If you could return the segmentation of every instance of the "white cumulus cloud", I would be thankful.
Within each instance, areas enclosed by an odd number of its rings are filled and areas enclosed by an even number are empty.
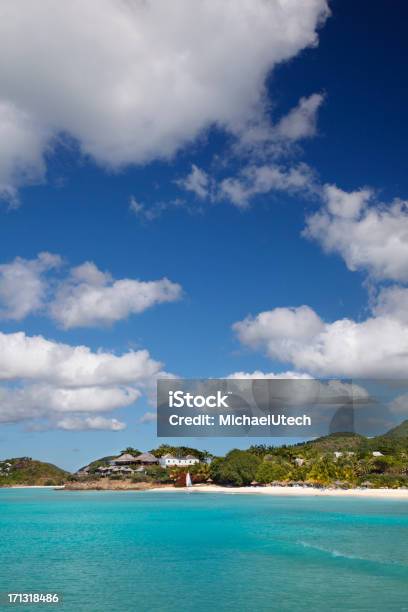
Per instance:
[[[166,278],[155,281],[144,281],[133,279],[114,280],[109,273],[99,270],[93,262],[87,262],[70,270],[63,278],[60,272],[57,277],[52,275],[52,270],[62,265],[61,256],[41,252],[36,259],[28,260],[18,257],[10,263],[0,265],[0,318],[20,320],[30,314],[37,313],[50,316],[61,326],[66,329],[76,327],[109,325],[150,308],[157,304],[175,301],[182,297],[182,287]]]
[[[266,348],[269,354],[287,362],[292,361],[291,357],[296,347],[303,346],[324,329],[324,324],[312,309],[307,306],[302,306],[298,308],[276,308],[270,311],[263,311],[255,317],[248,317],[242,321],[235,323],[233,328],[242,343],[253,348]]]
[[[280,372],[276,373],[272,372],[264,372],[257,370],[251,372],[238,371],[233,373],[228,376],[228,379],[238,380],[267,379],[274,379],[293,380],[304,379],[308,380],[313,378],[309,374],[291,371]]]
[[[92,262],[88,262],[71,270],[70,277],[61,284],[50,307],[51,316],[65,329],[76,327],[107,325],[126,318],[131,314],[136,314],[140,313],[156,304],[178,300],[182,293],[181,286],[164,278],[160,280],[147,282],[131,279],[113,280],[110,274],[101,272]]]
[[[216,125],[235,132],[255,113],[263,113],[264,85],[266,76],[277,64],[293,57],[303,49],[317,44],[317,29],[329,13],[326,0],[172,0],[98,0],[59,2],[44,0],[22,5],[11,0],[3,0],[0,23],[0,55],[8,60],[1,63],[0,131],[0,191],[4,197],[15,198],[17,188],[21,183],[42,180],[45,175],[45,153],[59,135],[67,134],[78,142],[82,152],[102,165],[113,168],[169,157],[211,125]]]
[[[0,422],[8,423],[31,420],[46,419],[55,424],[56,419],[60,421],[62,412],[65,418],[77,417],[80,412],[83,419],[132,405],[144,394],[148,396],[157,378],[165,375],[162,371],[162,364],[152,359],[146,350],[132,351],[119,355],[100,350],[95,352],[85,346],[73,346],[48,340],[41,336],[28,336],[21,332],[9,334],[0,333],[0,379],[3,383],[0,387]]]
[[[297,369],[309,372],[316,376],[331,376],[389,378],[405,378],[408,370],[408,325],[397,318],[391,312],[382,315],[372,316],[361,322],[346,318],[332,322],[324,322],[308,305],[297,308],[279,308],[264,312],[255,317],[248,317],[233,326],[241,343],[249,347],[263,350],[272,358],[292,365]]]
[[[109,386],[117,384],[122,385],[132,384],[143,381],[159,372],[161,368],[161,364],[151,358],[147,350],[130,351],[121,355],[102,351],[94,352],[87,346],[74,346],[49,340],[41,336],[29,336],[22,332],[8,334],[0,332],[0,380],[6,381],[19,379],[32,380],[42,380],[61,387]]]
[[[305,236],[318,242],[326,252],[339,254],[344,260],[348,268],[353,271],[359,270],[366,271],[373,280],[392,280],[400,282],[408,282],[408,206],[406,201],[396,200],[388,205],[375,201],[373,194],[368,188],[353,192],[345,192],[334,186],[326,186],[324,194],[325,202],[321,210],[307,218]]]
[[[18,387],[0,387],[0,422],[17,422],[31,418],[55,417],[58,413],[90,413],[110,411],[133,404],[141,395],[140,390],[133,387],[101,387],[61,388],[48,384],[39,382],[34,384],[22,385]]]
[[[404,324],[408,324],[408,288],[395,285],[381,288],[373,300],[372,309],[376,315],[385,316],[390,316]]]
[[[19,201],[18,194],[18,189],[21,185],[41,182],[44,178],[46,172],[44,155],[51,140],[52,134],[49,127],[45,125],[39,125],[31,113],[17,107],[11,102],[6,99],[2,99],[0,94],[0,197],[8,200],[12,207],[18,206]]]
[[[229,376],[227,380],[234,380],[234,387],[227,389],[234,393],[241,389],[245,396],[251,388],[254,399],[261,405],[271,405],[271,401],[276,405],[306,406],[304,405],[327,406],[350,404],[367,404],[370,400],[370,396],[366,389],[360,385],[338,380],[332,380],[324,381],[315,379],[309,374],[302,372],[290,371],[274,373],[270,372],[254,371],[253,373],[237,372]],[[247,381],[252,381],[251,386]]]
[[[39,254],[37,258],[30,260],[18,257],[9,263],[0,265],[0,318],[7,319],[21,320],[29,314],[40,310],[44,307],[44,303],[48,293],[48,281],[45,275],[51,270],[60,266],[62,262],[61,257],[45,252]]]

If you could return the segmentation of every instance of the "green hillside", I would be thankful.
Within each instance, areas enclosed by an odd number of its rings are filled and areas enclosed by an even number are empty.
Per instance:
[[[380,450],[384,455],[393,456],[399,454],[404,456],[408,456],[408,420],[405,420],[404,422],[380,436],[367,440],[365,447],[372,450]]]
[[[0,461],[0,486],[21,485],[46,485],[50,486],[63,484],[66,479],[69,475],[69,473],[52,464],[34,460],[28,457],[23,457],[19,458],[13,458]]]
[[[315,449],[324,452],[339,452],[355,451],[360,448],[366,439],[364,436],[354,433],[343,432],[345,433],[335,433],[325,436],[300,444],[295,448],[303,447],[306,449]]]
[[[390,437],[407,438],[408,440],[408,419],[404,421],[399,425],[390,430],[385,434],[381,437]]]

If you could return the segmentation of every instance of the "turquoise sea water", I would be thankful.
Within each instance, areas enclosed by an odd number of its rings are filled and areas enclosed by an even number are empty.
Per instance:
[[[27,610],[50,609],[80,612],[201,611],[213,610],[250,611],[382,611],[387,612],[408,610],[408,502],[399,500],[391,501],[344,498],[305,498],[165,492],[78,492],[2,489],[0,493],[0,592],[60,592],[65,600],[58,606],[2,606],[4,610]]]

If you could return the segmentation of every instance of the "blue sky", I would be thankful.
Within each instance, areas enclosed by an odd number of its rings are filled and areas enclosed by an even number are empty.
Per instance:
[[[0,267],[0,309],[3,346],[0,444],[2,456],[29,455],[75,469],[96,456],[114,453],[129,444],[147,450],[157,445],[154,420],[141,424],[142,415],[155,413],[147,392],[161,370],[184,377],[224,377],[236,372],[276,374],[287,372],[327,376],[379,376],[387,363],[386,376],[404,376],[408,343],[408,322],[403,312],[408,271],[405,234],[408,215],[400,201],[407,197],[407,44],[404,29],[408,11],[402,3],[330,2],[331,15],[317,25],[326,10],[323,0],[284,15],[288,27],[295,21],[301,34],[292,49],[279,40],[272,5],[270,31],[266,22],[262,53],[251,55],[258,2],[252,4],[255,15],[248,15],[248,3],[242,0],[236,10],[249,32],[224,41],[218,62],[242,64],[242,71],[231,78],[231,86],[249,99],[235,114],[242,101],[231,97],[212,63],[204,59],[210,48],[204,44],[194,69],[204,93],[185,107],[185,128],[173,90],[144,106],[139,100],[139,90],[126,91],[131,114],[124,116],[112,105],[98,113],[96,94],[85,83],[64,81],[64,61],[55,56],[56,72],[48,75],[39,46],[27,39],[24,50],[39,70],[37,83],[8,40],[12,70],[0,69],[0,103],[13,110],[12,155],[0,149],[0,191],[2,195],[0,234],[0,265],[12,266],[18,256],[23,268]],[[92,353],[120,355],[145,349],[158,366],[134,385],[131,378],[78,382],[75,374],[56,373],[49,364],[33,375],[27,348],[12,348],[15,333],[72,347],[87,346]],[[79,290],[74,270],[88,261],[112,276],[100,282],[105,288],[120,280],[154,282],[169,278],[174,296],[164,300],[161,285],[154,286],[155,295],[144,309],[136,305],[141,285],[131,284],[131,297],[123,298],[122,286],[103,294],[112,315],[78,312],[75,301],[95,286],[88,273]],[[69,44],[75,45],[75,25],[81,10],[79,4],[65,16],[51,14],[56,30],[61,27]],[[196,43],[188,36],[195,3],[174,21],[184,38],[184,52]],[[95,391],[95,410],[77,400],[63,400],[61,393],[90,388]],[[43,108],[57,104],[54,83],[58,78],[58,96],[66,85],[67,108],[49,119]],[[157,134],[155,150],[140,145],[145,135],[137,120],[138,112]],[[191,444],[219,453],[231,447],[232,440],[190,440]],[[108,389],[127,398],[121,407],[115,399],[98,410],[99,391]],[[292,113],[313,96],[319,96],[317,107],[300,117]],[[60,255],[61,261],[44,267],[36,262],[41,251]],[[205,106],[206,88],[215,85],[226,92]],[[136,12],[123,17],[136,30],[145,17]],[[157,34],[162,26],[160,8],[151,17],[152,33]],[[203,65],[217,77],[211,84],[200,82]],[[117,6],[107,0],[93,10],[108,14]],[[11,7],[9,26],[19,31],[22,25]],[[140,71],[137,86],[160,77]],[[28,33],[35,31],[37,15],[27,15]],[[102,73],[94,88],[109,86],[108,77]],[[256,182],[260,171],[269,172],[265,187]],[[304,41],[316,31],[319,43],[312,47]],[[94,95],[95,116],[85,117]],[[137,389],[142,397],[129,404],[129,395]],[[159,149],[171,146],[171,151],[164,160]],[[232,65],[222,73],[224,82],[234,70]],[[161,123],[167,114],[174,133]],[[225,191],[226,179],[234,185],[234,193]],[[22,268],[31,270],[29,278],[18,276]],[[107,44],[103,54],[114,55],[114,47]],[[261,139],[247,141],[255,128]],[[20,364],[10,366],[14,350]],[[242,439],[235,442],[244,447],[253,441]],[[26,300],[24,317],[17,309]],[[134,59],[139,68],[145,55]]]

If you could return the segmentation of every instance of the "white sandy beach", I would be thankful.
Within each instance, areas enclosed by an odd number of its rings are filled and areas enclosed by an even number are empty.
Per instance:
[[[348,489],[307,487],[295,486],[291,487],[279,486],[256,486],[228,487],[211,484],[200,484],[194,485],[190,488],[182,487],[164,486],[145,490],[151,492],[179,492],[200,493],[220,493],[233,495],[236,494],[252,494],[278,496],[305,497],[315,496],[324,497],[350,497],[371,498],[394,499],[403,499],[408,500],[408,489],[390,489],[384,488],[374,489],[364,488]],[[1,487],[3,488],[26,489],[65,489],[65,486],[27,485],[13,485],[10,487]],[[129,493],[136,490],[128,489]],[[118,489],[123,492],[126,489]],[[108,488],[105,490],[112,490]]]
[[[338,489],[305,487],[297,486],[292,487],[276,486],[268,486],[226,487],[208,484],[210,485],[195,485],[190,488],[159,488],[149,490],[156,492],[176,491],[198,493],[214,493],[237,494],[254,494],[280,496],[290,496],[297,497],[308,496],[353,497],[372,498],[395,499],[404,499],[408,500],[408,489]]]

